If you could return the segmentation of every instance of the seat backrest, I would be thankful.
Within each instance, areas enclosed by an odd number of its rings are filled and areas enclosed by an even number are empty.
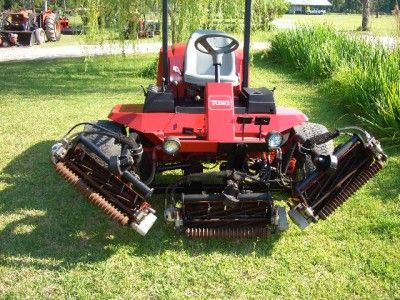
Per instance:
[[[193,32],[188,42],[185,55],[184,66],[184,80],[188,83],[200,86],[205,86],[207,82],[213,82],[215,77],[215,69],[213,65],[212,56],[207,54],[202,53],[195,48],[195,41],[201,36],[206,34],[221,33],[223,32],[212,30],[198,30]],[[230,82],[235,86],[239,84],[239,80],[236,72],[235,53],[233,52],[228,54],[224,54],[222,59],[221,74],[220,78],[221,82]],[[214,42],[210,37],[209,41],[217,46],[217,42],[226,44],[230,43],[228,39],[215,38]]]

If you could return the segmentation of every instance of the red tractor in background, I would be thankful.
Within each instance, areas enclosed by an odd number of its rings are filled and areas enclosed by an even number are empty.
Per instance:
[[[19,11],[14,13],[6,11],[2,13],[2,19],[0,25],[0,38],[3,42],[3,46],[12,46],[16,45],[25,46],[31,46],[35,44],[42,44],[48,41],[58,41],[61,37],[61,31],[64,26],[68,26],[69,21],[63,20],[57,14],[47,7],[47,1],[45,1],[44,10],[37,14],[34,9],[22,9]]]
[[[251,0],[246,0],[244,43],[243,50],[239,49],[239,42],[227,34],[213,30],[199,30],[194,32],[186,44],[168,46],[168,0],[163,0],[163,46],[160,54],[157,82],[146,89],[144,104],[116,105],[108,116],[110,120],[76,124],[51,150],[53,163],[57,172],[93,203],[118,223],[131,227],[144,236],[157,219],[150,201],[157,201],[153,194],[161,191],[164,195],[164,218],[179,232],[191,237],[264,237],[288,228],[286,208],[275,204],[273,192],[288,192],[289,217],[302,229],[311,224],[327,218],[356,191],[383,168],[386,157],[378,141],[361,128],[351,127],[328,131],[325,126],[308,122],[308,118],[297,109],[276,107],[273,89],[249,87],[249,73]],[[176,180],[163,182],[164,174],[170,171],[183,173]],[[333,140],[341,135],[349,135],[348,140],[334,148]],[[76,128],[85,125],[82,131],[73,133]]]

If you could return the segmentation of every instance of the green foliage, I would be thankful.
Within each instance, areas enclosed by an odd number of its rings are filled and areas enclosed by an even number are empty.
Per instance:
[[[349,12],[356,13],[354,12],[360,13],[361,11],[361,1],[359,0],[333,0],[331,1],[332,5],[332,10],[336,12]]]
[[[308,78],[325,78],[329,77],[343,65],[354,64],[362,64],[364,57],[372,52],[379,51],[384,51],[382,47],[372,48],[369,43],[357,37],[351,38],[345,34],[341,33],[326,25],[319,25],[315,26],[302,26],[295,30],[285,31],[280,34],[276,35],[272,41],[272,49],[271,54],[279,59],[283,59],[301,70]]]
[[[17,10],[21,8],[30,8],[33,6],[37,9],[42,9],[44,6],[44,0],[0,0],[0,10],[5,9],[10,9]],[[82,4],[84,0],[54,0],[52,1],[48,1],[48,7],[50,7],[57,10],[59,9],[63,9],[63,5],[65,1],[65,3],[67,7],[67,9],[70,9],[78,7]]]
[[[332,10],[336,12],[340,12],[361,13],[362,9],[361,1],[359,0],[331,0],[332,6]],[[378,11],[390,14],[391,10],[393,10],[397,0],[369,0],[372,8],[373,8],[373,11]]]
[[[392,54],[371,53],[362,64],[359,64],[352,67],[345,67],[341,69],[335,74],[334,79],[343,94],[346,101],[345,104],[368,126],[386,140],[400,142],[400,50]]]
[[[365,125],[372,129],[382,137],[391,140],[400,141],[400,50],[391,52],[379,44],[372,45],[361,38],[352,38],[343,33],[339,33],[328,26],[317,26],[315,27],[301,27],[292,31],[287,31],[275,36],[272,42],[271,55],[277,59],[286,62],[299,69],[308,78],[316,79],[333,78],[336,87],[340,92],[341,97],[345,100],[343,104],[349,107]]]
[[[152,61],[152,62],[147,64],[145,67],[138,70],[137,75],[143,78],[153,79],[156,78],[157,74],[158,62],[158,56],[157,58]]]
[[[169,0],[169,14],[170,20],[172,41],[173,43],[186,40],[193,31],[199,28],[208,28],[231,32],[237,32],[243,28],[244,6],[245,1],[241,0],[226,1],[218,0],[187,0],[183,1],[173,0]],[[139,19],[151,16],[160,20],[161,6],[161,0],[144,1],[134,0],[84,0],[84,5],[85,9],[81,10],[82,18],[88,26],[89,37],[98,37],[100,33],[115,34],[122,38],[125,36],[124,31],[128,24],[138,24]],[[272,20],[282,15],[287,11],[288,5],[285,0],[255,0],[253,6],[253,29],[257,29],[268,30]]]
[[[278,17],[282,16],[283,14],[287,12],[289,7],[288,2],[280,0],[261,0],[257,1],[254,1],[253,10],[253,24],[255,29],[268,30],[272,21]]]
[[[243,27],[244,9],[245,1],[241,0],[224,1],[220,0],[192,0],[182,1],[174,0],[170,2],[170,15],[173,29],[174,31],[174,22],[176,22],[176,39],[172,32],[173,42],[182,41],[186,40],[193,30],[200,28],[216,29],[229,32],[237,32],[241,31]],[[288,9],[288,3],[284,0],[253,0],[252,17],[253,30],[269,30],[271,21],[284,14]]]

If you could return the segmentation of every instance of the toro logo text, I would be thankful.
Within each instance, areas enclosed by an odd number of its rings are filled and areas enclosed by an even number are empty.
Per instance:
[[[232,103],[231,99],[210,99],[209,102],[209,109],[214,110],[230,110],[232,107]]]

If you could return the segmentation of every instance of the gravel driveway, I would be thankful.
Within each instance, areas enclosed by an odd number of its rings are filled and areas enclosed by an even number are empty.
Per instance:
[[[38,46],[26,47],[0,48],[0,62],[11,61],[21,61],[43,59],[68,58],[69,57],[79,57],[105,55],[116,55],[124,53],[126,54],[139,53],[157,53],[161,47],[161,43],[145,43],[133,45],[131,44],[126,45],[116,44],[94,45],[75,45],[65,46],[43,47]],[[260,50],[269,48],[269,43],[256,42],[252,44],[252,50]]]
[[[42,59],[67,58],[70,57],[83,57],[89,55],[115,55],[125,53],[125,54],[138,53],[154,53],[159,51],[161,44],[159,43],[145,43],[147,44],[127,45],[114,44],[96,45],[73,45],[65,46],[43,47],[38,46],[28,47],[22,47],[0,48],[0,62],[9,61],[20,61]]]

